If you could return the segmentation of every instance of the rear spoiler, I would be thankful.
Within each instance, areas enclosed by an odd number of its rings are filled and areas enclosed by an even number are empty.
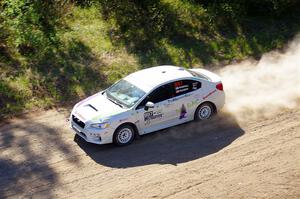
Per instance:
[[[221,82],[221,77],[218,75],[207,70],[203,69],[188,69],[190,70],[194,72],[195,72],[201,76],[204,76],[204,78],[210,80],[212,82]]]

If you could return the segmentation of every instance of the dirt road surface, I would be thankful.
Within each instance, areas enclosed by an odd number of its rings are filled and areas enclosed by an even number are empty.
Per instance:
[[[2,122],[0,129],[0,198],[300,198],[300,109],[282,111],[273,117],[239,123],[233,115],[221,113],[210,121],[197,123],[193,122],[175,127],[142,137],[129,146],[119,148],[112,145],[99,146],[86,143],[78,138],[74,139],[74,134],[68,127],[66,120],[68,112],[62,110],[58,111],[54,110],[32,114]]]

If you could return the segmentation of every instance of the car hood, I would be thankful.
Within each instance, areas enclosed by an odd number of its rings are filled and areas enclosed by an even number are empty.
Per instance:
[[[106,95],[101,93],[98,93],[81,101],[77,104],[75,106],[73,110],[73,114],[75,114],[78,118],[84,122],[90,121],[95,122],[101,122],[115,115],[123,112],[127,110],[125,109],[124,109],[119,106],[108,99],[107,100]]]

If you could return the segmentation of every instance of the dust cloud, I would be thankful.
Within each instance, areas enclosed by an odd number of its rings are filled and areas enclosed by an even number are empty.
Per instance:
[[[243,121],[251,119],[257,119],[278,114],[283,109],[290,109],[299,105],[300,91],[300,36],[299,36],[289,43],[287,47],[283,52],[275,51],[263,55],[259,61],[251,60],[247,60],[237,64],[229,65],[218,71],[222,79],[226,95],[226,103],[225,110],[234,115],[238,121]]]

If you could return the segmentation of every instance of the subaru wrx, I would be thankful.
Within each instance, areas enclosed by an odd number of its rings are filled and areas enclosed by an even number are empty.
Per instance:
[[[142,135],[194,120],[206,120],[216,113],[224,106],[225,100],[225,96],[221,79],[218,75],[203,69],[186,69],[181,67],[171,66],[159,66],[141,70],[133,73],[118,81],[108,88],[93,95],[81,101],[74,106],[70,116],[70,127],[82,138],[89,143],[100,144],[114,143],[119,146],[130,144],[137,135]]]

